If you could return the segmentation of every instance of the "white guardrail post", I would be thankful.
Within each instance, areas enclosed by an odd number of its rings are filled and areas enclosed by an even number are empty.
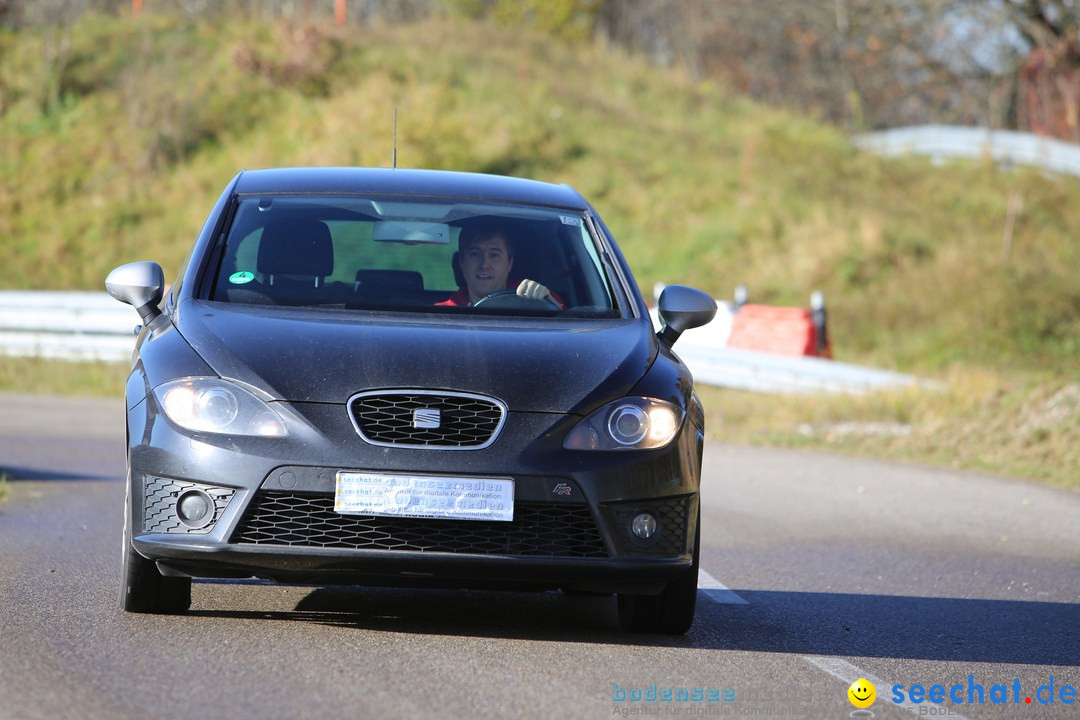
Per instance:
[[[128,362],[135,340],[134,329],[140,320],[134,310],[101,292],[0,291],[0,354],[77,361]],[[690,368],[699,383],[765,393],[858,393],[887,388],[910,386],[918,383],[914,377],[816,358],[785,356],[725,348],[732,322],[730,304],[719,302],[716,320],[706,326],[684,332],[674,349]],[[651,318],[659,330],[659,320],[654,309]]]

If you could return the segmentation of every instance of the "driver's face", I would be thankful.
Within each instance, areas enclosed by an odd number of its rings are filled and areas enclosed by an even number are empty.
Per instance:
[[[470,300],[474,302],[495,291],[505,289],[513,261],[508,252],[506,241],[500,234],[487,240],[470,244],[461,252],[459,264],[465,279]]]

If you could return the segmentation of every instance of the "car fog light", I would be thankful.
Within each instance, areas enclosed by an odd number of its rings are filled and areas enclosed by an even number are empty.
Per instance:
[[[214,516],[214,501],[206,492],[199,490],[189,490],[180,495],[176,504],[176,515],[185,526],[195,529],[201,529],[210,524]]]
[[[635,536],[642,540],[647,540],[653,537],[657,530],[657,520],[651,513],[640,513],[632,520],[632,531]]]

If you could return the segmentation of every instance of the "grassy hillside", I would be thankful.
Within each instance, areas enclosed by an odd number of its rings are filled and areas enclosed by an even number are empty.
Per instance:
[[[398,165],[493,172],[570,183],[592,200],[620,240],[645,289],[657,281],[692,283],[722,298],[744,282],[757,302],[806,305],[812,289],[825,291],[837,358],[948,378],[952,390],[933,401],[912,397],[794,402],[710,390],[716,436],[745,441],[835,447],[1061,480],[1079,477],[1080,401],[1070,400],[1080,376],[1080,182],[977,163],[936,167],[922,159],[884,160],[855,151],[841,133],[819,123],[753,104],[716,85],[698,84],[608,49],[478,24],[437,23],[365,30],[223,22],[210,25],[148,14],[139,20],[88,16],[74,30],[0,35],[0,236],[4,245],[0,288],[100,288],[108,269],[134,259],[156,259],[171,277],[223,185],[240,168],[300,164],[389,165],[394,107],[398,108]],[[915,428],[914,434],[882,438],[817,431],[847,418],[894,421]],[[49,386],[53,365],[0,366],[0,386]],[[1035,430],[1020,432],[1022,409],[1059,397],[1065,408]],[[1007,231],[1009,198],[1020,210]],[[1002,443],[1018,445],[1003,458]]]

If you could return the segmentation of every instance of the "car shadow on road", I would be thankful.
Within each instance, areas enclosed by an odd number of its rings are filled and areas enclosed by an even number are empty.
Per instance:
[[[509,638],[614,642],[621,636],[617,622],[614,596],[566,595],[556,592],[543,593],[341,586],[314,588],[289,610],[245,611],[220,610],[200,607],[198,580],[193,595],[194,605],[187,615],[229,618],[258,618],[315,623],[347,628],[421,634]],[[247,586],[244,594],[260,591]]]
[[[1061,603],[772,591],[736,591],[748,604],[720,604],[699,592],[697,621],[686,636],[633,635],[618,629],[615,597],[561,594],[339,587],[314,588],[291,610],[262,612],[194,609],[191,615],[236,618],[268,618],[286,621],[310,622],[348,628],[424,634],[540,640],[832,656],[859,656],[950,661],[1080,666],[1080,605]]]

